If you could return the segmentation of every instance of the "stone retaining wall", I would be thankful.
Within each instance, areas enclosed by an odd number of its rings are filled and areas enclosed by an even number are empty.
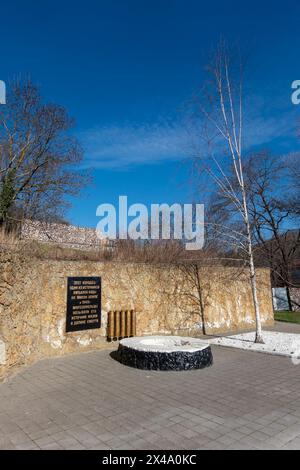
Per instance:
[[[137,334],[173,334],[196,335],[202,333],[203,321],[207,333],[221,332],[255,327],[254,314],[249,283],[245,273],[238,272],[233,268],[201,268],[200,273],[200,291],[192,273],[175,266],[131,264],[112,262],[64,261],[40,260],[22,257],[4,251],[0,256],[0,377],[19,367],[41,358],[106,347],[107,314],[110,310],[121,309],[135,309],[137,313]],[[65,333],[67,282],[67,276],[102,276],[102,322],[101,329],[72,333]],[[258,273],[259,297],[264,324],[273,324],[273,314],[269,271],[261,268]]]
[[[99,239],[95,229],[75,226],[69,224],[55,223],[50,223],[39,221],[24,220],[21,225],[21,233],[20,235],[22,240],[35,240],[41,242],[50,242],[71,248],[84,249],[93,249],[102,247],[108,244],[108,239]]]

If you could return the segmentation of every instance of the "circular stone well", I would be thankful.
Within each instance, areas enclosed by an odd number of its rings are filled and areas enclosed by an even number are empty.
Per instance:
[[[120,341],[119,348],[117,352],[117,358],[122,364],[140,369],[149,370],[171,370],[175,371],[201,369],[213,365],[213,358],[211,348],[209,343],[199,339],[186,337],[166,336],[148,336],[140,337],[127,338]]]

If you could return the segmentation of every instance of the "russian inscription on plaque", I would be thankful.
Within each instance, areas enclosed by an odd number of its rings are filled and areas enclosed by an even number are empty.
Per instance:
[[[68,277],[67,294],[67,308],[66,331],[67,332],[77,331],[100,328],[101,326],[101,277]]]

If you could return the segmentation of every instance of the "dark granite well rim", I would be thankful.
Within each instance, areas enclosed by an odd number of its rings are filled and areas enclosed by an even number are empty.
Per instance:
[[[116,359],[124,365],[139,369],[146,370],[181,371],[202,369],[213,365],[213,357],[210,345],[203,349],[192,352],[179,351],[171,352],[143,351],[131,348],[120,344],[117,352],[116,353]]]

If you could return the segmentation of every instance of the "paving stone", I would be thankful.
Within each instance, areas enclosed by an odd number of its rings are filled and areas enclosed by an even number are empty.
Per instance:
[[[172,373],[142,371],[128,368],[114,361],[105,350],[42,361],[24,370],[0,385],[0,449],[143,449],[147,450],[200,449],[300,449],[300,375],[290,359],[244,351],[225,349],[214,347],[214,366],[206,370]]]

